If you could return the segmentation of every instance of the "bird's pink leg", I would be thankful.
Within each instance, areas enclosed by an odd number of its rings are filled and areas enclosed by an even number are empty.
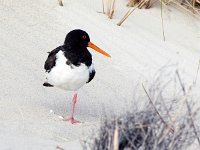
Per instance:
[[[73,115],[74,117],[74,113],[75,107],[77,97],[77,93],[75,93],[72,101],[72,110],[71,117],[62,119],[65,121],[68,121],[72,123],[72,124],[75,123],[80,123],[80,121],[74,119]]]

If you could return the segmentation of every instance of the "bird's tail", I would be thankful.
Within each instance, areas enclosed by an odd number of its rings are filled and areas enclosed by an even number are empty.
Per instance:
[[[49,87],[53,87],[54,86],[46,82],[42,84],[44,85],[43,86]]]

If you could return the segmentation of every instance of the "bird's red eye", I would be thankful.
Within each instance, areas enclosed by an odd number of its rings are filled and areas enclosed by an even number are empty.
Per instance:
[[[86,39],[86,36],[84,35],[81,37],[84,39]]]

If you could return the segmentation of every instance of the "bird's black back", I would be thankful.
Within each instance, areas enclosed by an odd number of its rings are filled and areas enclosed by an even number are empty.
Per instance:
[[[56,54],[61,50],[61,46],[59,47],[58,47],[50,52],[48,56],[46,62],[45,60],[44,69],[47,71],[45,72],[50,72],[53,67],[55,66],[56,62]]]

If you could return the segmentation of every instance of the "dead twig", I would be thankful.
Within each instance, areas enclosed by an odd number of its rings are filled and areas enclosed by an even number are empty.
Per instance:
[[[160,4],[161,8],[161,19],[162,27],[163,41],[165,41],[165,36],[164,27],[163,14],[163,4],[162,0],[161,0]]]
[[[119,148],[119,130],[117,121],[116,119],[115,125],[116,123],[115,127],[114,134],[113,146],[113,150],[118,150]]]
[[[131,9],[129,10],[128,11],[117,24],[118,26],[122,26],[120,25],[130,16],[132,12],[140,6],[141,8],[145,3],[147,1],[143,0],[145,1],[142,1],[135,6],[131,11]]]
[[[200,66],[200,59],[199,61],[198,68],[197,69],[196,76],[194,81],[194,85],[196,85],[198,74]]]
[[[108,16],[111,20],[112,18],[114,13],[115,1],[116,0],[113,0],[111,4],[111,1],[109,7]]]
[[[102,10],[103,14],[105,14],[104,5],[104,0],[102,0]]]
[[[174,133],[174,128],[167,124],[160,114],[157,109],[153,103],[153,102],[146,89],[142,83],[142,86],[149,100],[155,111],[158,115],[161,121],[164,123],[171,133]]]
[[[195,135],[200,146],[200,139],[198,135],[197,130],[195,126],[194,121],[192,117],[192,112],[188,101],[186,97],[186,92],[185,88],[183,84],[180,76],[178,70],[176,70],[176,74],[178,78],[180,84],[184,95],[185,96],[185,100],[188,111],[189,116],[191,121],[192,126],[194,130]]]

